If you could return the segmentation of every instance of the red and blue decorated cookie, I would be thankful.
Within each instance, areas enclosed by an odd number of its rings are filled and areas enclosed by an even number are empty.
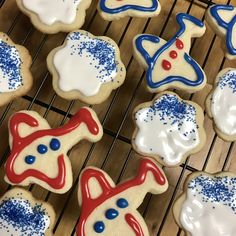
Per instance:
[[[101,139],[103,132],[101,125],[95,113],[92,109],[84,107],[79,110],[65,125],[57,128],[51,128],[45,119],[42,118],[38,113],[31,111],[22,111],[18,112],[11,117],[9,121],[9,128],[11,153],[6,162],[5,167],[5,180],[12,185],[20,185],[25,186],[34,183],[38,184],[47,189],[53,192],[60,193],[64,193],[69,190],[72,185],[72,175],[71,164],[68,156],[67,155],[68,150],[81,140],[85,139],[93,142],[97,142]]]

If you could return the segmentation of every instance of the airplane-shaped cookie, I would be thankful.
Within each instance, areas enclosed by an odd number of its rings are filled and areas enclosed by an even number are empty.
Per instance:
[[[124,16],[129,16],[146,17],[150,17],[158,15],[160,13],[161,9],[160,3],[156,0],[138,0],[136,5],[135,0],[100,0],[98,5],[99,13],[100,11],[102,17],[107,20],[115,20],[120,18]]]
[[[223,46],[226,50],[226,57],[229,59],[236,59],[236,7],[235,7],[231,5],[214,5],[209,8],[207,12],[206,19],[209,24],[213,29],[224,41]]]
[[[205,25],[198,19],[190,15],[182,13],[178,13],[176,17],[177,22],[179,26],[179,29],[175,35],[167,42],[161,38],[153,35],[143,34],[136,36],[134,40],[134,55],[147,71],[146,80],[147,78],[147,87],[150,92],[158,92],[166,90],[170,88],[182,89],[192,93],[200,90],[206,85],[206,77],[204,72],[200,66],[189,54],[191,43],[191,38],[195,37],[199,37],[203,35],[205,31]]]
[[[71,164],[67,154],[68,150],[81,140],[84,139],[94,142],[100,140],[103,133],[101,125],[95,113],[92,109],[85,107],[79,110],[69,121],[67,124],[57,128],[51,128],[45,119],[42,118],[37,112],[31,111],[21,111],[16,113],[10,118],[9,125],[10,143],[11,153],[6,162],[5,167],[5,180],[12,185],[21,185],[25,186],[31,183],[36,183],[49,190],[58,193],[64,193],[69,190],[72,185],[72,175]]]
[[[78,195],[79,203],[82,208],[79,224],[77,225],[76,232],[77,236],[94,236],[98,235],[109,236],[113,235],[120,236],[148,236],[149,234],[147,226],[143,218],[137,209],[141,204],[145,196],[149,192],[156,194],[160,194],[166,191],[168,186],[168,183],[164,173],[161,168],[157,166],[154,162],[148,159],[143,159],[140,164],[139,170],[136,177],[120,184],[116,186],[112,179],[106,173],[99,169],[94,167],[87,167],[80,175]]]

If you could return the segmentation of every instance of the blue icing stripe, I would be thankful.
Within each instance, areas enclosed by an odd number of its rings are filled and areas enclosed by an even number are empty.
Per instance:
[[[1,82],[2,78],[0,78],[0,91],[12,90],[16,90],[18,87],[22,85],[21,66],[22,62],[20,58],[19,54],[17,50],[14,46],[9,45],[5,42],[1,40],[0,41],[0,70],[2,71],[4,79],[8,79],[8,88],[3,88]]]
[[[101,83],[105,83],[107,78],[114,77],[114,73],[116,73],[118,69],[117,68],[116,54],[114,46],[113,46],[106,41],[101,39],[96,38],[92,38],[87,34],[82,34],[79,32],[74,32],[68,36],[68,40],[71,41],[80,41],[78,47],[74,45],[71,46],[72,51],[71,55],[76,55],[81,56],[85,53],[86,57],[88,57],[92,59],[92,61],[98,61],[98,65],[97,66],[97,62],[91,62],[90,64],[94,66],[98,71],[98,74],[101,74],[96,76],[100,81]]]
[[[216,203],[221,204],[228,207],[230,209],[236,214],[236,178],[231,177],[227,176],[223,176],[211,177],[203,175],[201,175],[191,180],[188,185],[188,188],[194,191],[195,196],[200,196],[203,202],[210,203]]]
[[[165,94],[160,97],[160,98],[156,100],[152,106],[150,106],[149,110],[146,115],[145,122],[149,122],[153,120],[154,116],[158,115],[161,122],[165,125],[171,121],[171,125],[175,125],[177,124],[179,131],[183,125],[187,122],[191,122],[194,124],[193,128],[192,128],[184,133],[185,136],[192,135],[190,134],[195,133],[198,128],[198,126],[196,122],[196,111],[195,107],[189,104],[182,100],[179,100],[177,96],[175,95],[169,94]],[[139,115],[138,111],[137,114]]]
[[[152,0],[152,6],[148,7],[138,5],[128,4],[124,4],[123,6],[115,8],[109,8],[106,6],[106,2],[110,0],[100,0],[100,9],[104,12],[111,14],[116,14],[122,12],[124,12],[129,10],[133,10],[147,12],[153,12],[157,10],[159,6],[159,4],[157,0]],[[121,0],[120,2],[122,2]]]
[[[232,92],[235,93],[236,91],[236,71],[229,70],[226,74],[222,75],[219,80],[218,85],[221,89],[224,89],[226,86],[230,88],[231,90],[232,88]]]
[[[3,230],[8,231],[8,229],[13,228],[17,234],[22,233],[21,235],[33,235],[44,236],[47,228],[45,221],[45,215],[46,215],[45,211],[42,207],[42,205],[37,205],[31,208],[29,201],[21,198],[11,198],[3,200],[0,206],[0,232],[2,228]]]
[[[226,11],[225,13],[227,14],[227,11],[234,11],[234,7],[231,5],[215,5],[210,8],[210,13],[212,16],[216,21],[219,26],[223,27],[226,31],[226,45],[228,52],[232,55],[236,55],[236,49],[233,45],[233,37],[235,37],[235,35],[233,35],[233,29],[236,23],[236,14],[229,23],[225,22],[220,16],[218,12],[220,10],[224,10]]]
[[[157,82],[153,82],[152,73],[158,59],[166,50],[172,46],[181,35],[185,33],[186,29],[186,26],[183,20],[187,20],[193,23],[199,27],[204,27],[204,23],[192,16],[184,13],[179,13],[176,17],[177,22],[180,27],[179,31],[166,43],[156,51],[152,58],[142,46],[143,41],[149,41],[155,43],[160,43],[160,38],[156,36],[150,35],[144,35],[146,34],[141,35],[136,39],[135,44],[137,49],[145,59],[148,65],[147,76],[147,82],[149,87],[154,88],[158,88],[166,84],[174,82],[180,82],[188,86],[192,86],[192,87],[201,85],[203,82],[205,77],[203,72],[201,68],[194,59],[192,59],[186,52],[184,55],[184,60],[190,65],[197,75],[197,80],[193,81],[181,76],[175,75],[168,76],[162,80]]]

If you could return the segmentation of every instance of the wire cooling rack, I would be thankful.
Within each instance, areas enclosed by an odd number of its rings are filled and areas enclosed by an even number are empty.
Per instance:
[[[175,32],[175,14],[179,12],[185,12],[193,15],[203,20],[206,9],[213,3],[236,4],[236,0],[228,1],[220,0],[216,1],[202,0],[160,0],[162,11],[158,17],[150,19],[127,18],[114,22],[106,22],[101,19],[96,9],[97,1],[93,2],[87,13],[86,21],[83,29],[87,30],[96,35],[105,35],[114,39],[121,48],[121,56],[127,68],[127,78],[125,84],[120,88],[113,92],[109,99],[101,105],[92,106],[99,116],[104,128],[104,136],[101,142],[94,144],[82,142],[74,147],[69,155],[73,166],[74,180],[73,186],[67,194],[60,195],[49,192],[36,185],[32,185],[27,188],[37,197],[50,203],[54,206],[57,215],[54,230],[56,236],[67,236],[75,234],[75,227],[79,219],[80,211],[77,201],[77,186],[79,174],[83,168],[89,165],[93,165],[103,169],[109,173],[116,183],[134,175],[140,158],[131,148],[131,138],[134,127],[131,116],[133,108],[140,103],[151,100],[153,95],[145,91],[145,74],[133,58],[131,43],[134,36],[139,33],[149,33],[158,35],[166,39],[170,38]],[[78,101],[66,101],[58,97],[54,92],[51,85],[51,77],[46,67],[45,60],[50,50],[63,43],[66,35],[62,33],[55,35],[45,35],[37,31],[30,23],[29,19],[18,11],[14,0],[1,0],[0,5],[0,30],[8,34],[14,41],[27,47],[30,51],[33,59],[32,70],[34,77],[34,87],[29,94],[10,103],[0,109],[0,151],[1,155],[0,164],[1,168],[0,175],[0,193],[2,194],[12,187],[3,182],[4,170],[4,164],[9,153],[7,123],[9,116],[15,112],[23,109],[36,110],[49,121],[52,126],[63,125],[80,107],[85,105]],[[212,121],[205,115],[205,127],[207,131],[207,143],[201,152],[190,157],[180,167],[172,168],[164,168],[168,179],[170,187],[166,193],[156,196],[148,194],[139,210],[147,222],[151,236],[158,235],[166,236],[179,235],[184,235],[174,222],[171,209],[174,201],[181,191],[184,180],[189,173],[201,170],[211,172],[217,172],[223,170],[230,170],[236,173],[236,167],[234,163],[236,150],[235,144],[223,141],[216,136],[212,128]],[[210,89],[214,79],[219,70],[225,67],[236,67],[235,63],[226,60],[220,47],[220,40],[207,26],[207,33],[201,38],[193,40],[191,53],[204,69],[208,77],[208,85],[201,91],[192,95],[184,93],[178,93],[185,99],[190,99],[198,103],[204,108],[204,100]]]

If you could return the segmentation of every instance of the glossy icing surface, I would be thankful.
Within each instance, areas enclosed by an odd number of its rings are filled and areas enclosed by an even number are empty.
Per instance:
[[[45,0],[22,0],[22,2],[25,8],[37,14],[40,19],[44,24],[51,25],[55,23],[56,22],[61,22],[66,24],[70,24],[73,23],[76,17],[77,9],[82,0],[49,0],[51,1]]]
[[[187,192],[187,199],[183,202],[180,218],[181,223],[185,230],[189,232],[191,236],[234,236],[236,231],[236,206],[236,178],[225,176],[211,177],[204,175],[200,175],[189,182]]]
[[[58,73],[59,79],[59,87],[62,91],[66,92],[76,90],[80,91],[83,95],[87,96],[91,96],[96,95],[99,91],[101,85],[109,82],[113,82],[117,74],[117,70],[116,51],[114,46],[108,42],[102,39],[98,38],[92,38],[89,34],[85,33],[77,32],[73,32],[68,36],[65,47],[64,47],[55,53],[53,61],[55,67]]]
[[[21,70],[21,66],[22,62],[18,51],[15,46],[12,46],[8,44],[4,41],[0,39],[0,93],[7,92],[15,91],[18,88],[23,85],[22,81]]]
[[[158,155],[166,165],[173,165],[180,164],[184,155],[189,151],[197,146],[200,142],[199,137],[198,126],[196,122],[196,111],[195,107],[187,103],[173,94],[164,94],[155,100],[153,105],[138,110],[135,114],[135,120],[138,130],[134,142],[137,149],[143,153],[151,155]]]
[[[100,9],[105,12],[111,14],[115,14],[127,11],[127,10],[131,10],[147,12],[152,12],[156,11],[159,6],[159,4],[157,0],[139,0],[138,5],[136,0],[100,0]]]
[[[20,195],[17,197],[5,198],[0,204],[0,235],[5,236],[13,236],[11,235],[18,236],[44,236],[45,232],[48,228],[50,224],[50,219],[45,210],[41,204],[31,206],[30,202]]]
[[[236,135],[236,70],[229,70],[223,75],[219,78],[219,81],[216,87],[213,92],[211,102],[211,112],[215,123],[218,129],[223,133],[227,135]]]

